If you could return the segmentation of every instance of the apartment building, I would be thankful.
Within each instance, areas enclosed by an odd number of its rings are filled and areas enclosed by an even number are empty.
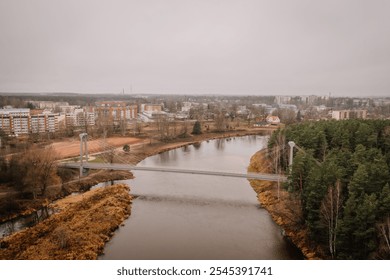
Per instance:
[[[94,103],[96,104],[95,111],[96,115],[99,120],[103,120],[109,123],[113,123],[115,124],[121,121],[125,120],[125,121],[137,118],[138,110],[137,105],[126,105],[126,102],[120,101],[102,101]]]
[[[332,118],[337,120],[352,119],[366,119],[367,117],[367,110],[334,110],[332,113]]]
[[[95,124],[95,115],[94,108],[92,107],[86,107],[82,108],[78,108],[69,113],[66,113],[65,118],[65,122],[66,126],[73,126],[77,127],[94,126]]]
[[[28,101],[28,103],[30,103],[36,107],[36,108],[43,109],[49,109],[53,110],[58,107],[67,106],[69,106],[69,103],[67,102],[63,102],[45,101]]]
[[[34,133],[38,133],[53,132],[58,131],[58,114],[42,111],[38,112],[34,111],[30,111],[30,109],[26,108],[9,108],[5,109],[0,109],[0,127],[5,133],[10,134],[17,136],[25,134]]]
[[[164,107],[160,104],[141,104],[140,108],[141,110],[139,111],[144,112],[144,111],[151,112],[161,112],[163,108]]]
[[[26,108],[17,109],[15,108],[8,108],[6,109],[0,109],[0,127],[5,133],[10,134],[18,135],[23,134],[29,134],[29,127],[30,109]]]
[[[31,114],[30,117],[30,132],[33,133],[38,133],[55,132],[59,130],[58,116],[60,115],[54,113],[48,112],[41,112],[43,113],[35,114]]]

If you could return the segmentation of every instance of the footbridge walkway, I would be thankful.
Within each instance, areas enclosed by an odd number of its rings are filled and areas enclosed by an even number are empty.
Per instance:
[[[126,164],[111,163],[102,163],[84,162],[82,166],[85,169],[98,169],[121,170],[126,170],[133,171],[131,170],[148,171],[160,172],[179,173],[186,174],[207,175],[229,177],[243,178],[250,179],[262,180],[271,181],[277,181],[282,182],[287,180],[287,177],[282,175],[276,174],[252,173],[242,173],[219,171],[202,170],[190,169],[185,169],[165,167],[158,167],[138,166]],[[81,163],[60,163],[59,167],[79,169]]]
[[[245,173],[226,171],[185,169],[166,167],[160,167],[138,166],[126,163],[112,163],[112,161],[102,163],[88,162],[88,136],[85,132],[80,135],[80,158],[79,162],[65,162],[59,163],[59,166],[65,168],[74,168],[80,170],[80,177],[82,177],[84,169],[98,169],[121,170],[126,170],[130,171],[135,170],[144,171],[178,173],[187,174],[206,175],[241,178],[261,180],[269,181],[282,182],[287,181],[287,177],[281,174],[252,173],[251,172]],[[289,141],[290,148],[289,165],[292,166],[293,156],[293,149],[296,143]],[[108,147],[104,144],[105,148],[109,148],[113,151],[113,148]]]

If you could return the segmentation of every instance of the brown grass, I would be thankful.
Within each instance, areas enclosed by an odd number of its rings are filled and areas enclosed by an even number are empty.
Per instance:
[[[59,158],[65,158],[77,156],[80,154],[80,141],[78,140],[71,139],[69,140],[53,143],[52,146],[57,154],[58,154]],[[109,146],[120,147],[126,144],[132,144],[141,143],[143,140],[139,138],[129,137],[111,137],[106,139],[107,145]],[[91,140],[87,142],[92,152],[100,152],[104,150],[103,144],[100,146],[101,140]]]
[[[39,260],[44,259],[58,260],[73,259],[96,259],[103,249],[104,245],[110,238],[115,230],[130,214],[130,207],[131,199],[128,186],[124,185],[116,185],[97,189],[75,197],[69,197],[55,203],[52,207],[61,211],[53,215],[46,220],[33,227],[14,234],[3,239],[0,244],[0,259],[35,259]]]

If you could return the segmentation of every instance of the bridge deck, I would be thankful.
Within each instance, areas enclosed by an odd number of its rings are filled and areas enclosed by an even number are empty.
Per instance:
[[[282,175],[276,174],[254,173],[239,173],[219,171],[212,171],[200,170],[186,169],[172,168],[162,167],[158,167],[138,166],[126,164],[116,164],[118,163],[111,164],[99,163],[95,163],[83,162],[83,168],[90,169],[100,169],[123,170],[129,170],[152,171],[159,172],[182,173],[186,174],[209,175],[215,176],[234,177],[252,179],[271,181],[278,181],[282,182],[287,180],[287,177]],[[80,163],[62,163],[58,165],[66,168],[80,168]]]

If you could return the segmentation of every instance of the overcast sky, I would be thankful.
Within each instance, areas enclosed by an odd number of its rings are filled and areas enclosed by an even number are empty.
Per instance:
[[[299,94],[366,95],[390,96],[390,1],[386,0],[226,0],[62,0],[0,0],[0,91],[25,92],[121,92],[123,87],[128,94],[132,86],[133,93],[220,94]]]

